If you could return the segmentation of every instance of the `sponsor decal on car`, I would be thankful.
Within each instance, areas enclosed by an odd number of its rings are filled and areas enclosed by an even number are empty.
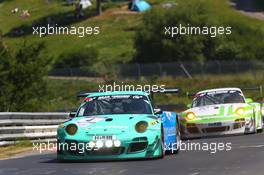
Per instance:
[[[159,123],[158,121],[152,121],[148,123],[151,125],[155,125]]]
[[[89,125],[94,124],[103,120],[105,119],[101,117],[100,118],[98,117],[87,117],[85,118],[80,120],[76,122],[77,125],[81,127],[84,127]]]

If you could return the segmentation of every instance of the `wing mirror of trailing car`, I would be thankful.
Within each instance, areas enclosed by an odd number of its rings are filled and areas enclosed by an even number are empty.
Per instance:
[[[245,99],[246,103],[252,103],[253,101],[253,99],[249,98],[247,98]]]
[[[159,115],[157,114],[162,114],[164,112],[159,108],[155,108],[154,110],[154,114]]]
[[[191,108],[192,106],[192,104],[187,104],[187,108]]]
[[[69,114],[69,118],[74,118],[76,116],[77,112],[70,112]]]

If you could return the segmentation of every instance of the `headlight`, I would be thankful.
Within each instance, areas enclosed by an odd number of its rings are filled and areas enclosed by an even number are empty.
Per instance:
[[[105,146],[109,148],[113,146],[113,144],[112,140],[108,140],[105,142]]]
[[[121,146],[121,142],[119,140],[115,140],[114,143],[115,148],[116,147],[120,147]]]
[[[66,132],[70,135],[75,135],[78,129],[76,125],[74,124],[69,124],[68,126],[67,124],[65,131],[66,129]]]
[[[192,112],[190,112],[186,114],[186,119],[189,120],[194,120],[196,117],[194,113]]]
[[[96,143],[92,141],[91,140],[88,144],[90,148],[91,148],[95,147]]]
[[[104,144],[102,140],[97,140],[96,143],[96,147],[101,148],[102,148]]]
[[[148,126],[148,123],[144,121],[142,121],[138,122],[135,126],[135,130],[140,133],[141,133],[145,132]]]
[[[238,108],[236,111],[236,114],[241,115],[243,115],[245,113],[245,109],[241,107],[242,108]]]

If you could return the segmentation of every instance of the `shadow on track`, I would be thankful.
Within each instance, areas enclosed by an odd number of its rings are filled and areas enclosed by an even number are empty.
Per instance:
[[[135,162],[148,161],[152,161],[163,160],[158,158],[143,159],[145,158],[141,159],[143,158],[137,159],[121,159],[105,160],[101,160],[93,161],[95,160],[91,161],[85,160],[66,161],[62,161],[58,160],[55,158],[45,161],[41,161],[38,163],[51,164],[62,164],[79,163],[106,163],[121,162],[119,163],[124,162]]]
[[[205,140],[209,139],[224,138],[237,137],[241,136],[256,135],[263,134],[261,133],[250,133],[246,134],[231,134],[221,135],[209,136],[205,136],[193,138],[186,139],[182,139],[182,141],[195,140],[203,140],[207,139]]]

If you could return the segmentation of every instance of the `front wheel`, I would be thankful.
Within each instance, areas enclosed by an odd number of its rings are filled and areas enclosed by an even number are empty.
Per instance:
[[[163,126],[161,129],[161,135],[160,144],[160,148],[161,154],[159,158],[161,158],[161,159],[165,157],[166,151],[164,147],[164,135]]]
[[[263,116],[261,116],[261,119],[260,124],[261,128],[259,129],[257,129],[257,133],[262,133],[263,131],[263,123],[264,125],[263,120]],[[261,115],[261,114],[260,113],[260,115]]]
[[[262,133],[263,132],[263,128],[259,129],[258,128],[257,133]]]
[[[179,125],[179,123],[177,123],[176,128],[176,137],[175,135],[176,143],[176,149],[174,153],[177,154],[179,151],[181,139],[181,135]]]
[[[263,131],[263,117],[261,117],[261,122],[260,120],[262,128],[258,129],[257,128],[257,133],[262,133]]]

